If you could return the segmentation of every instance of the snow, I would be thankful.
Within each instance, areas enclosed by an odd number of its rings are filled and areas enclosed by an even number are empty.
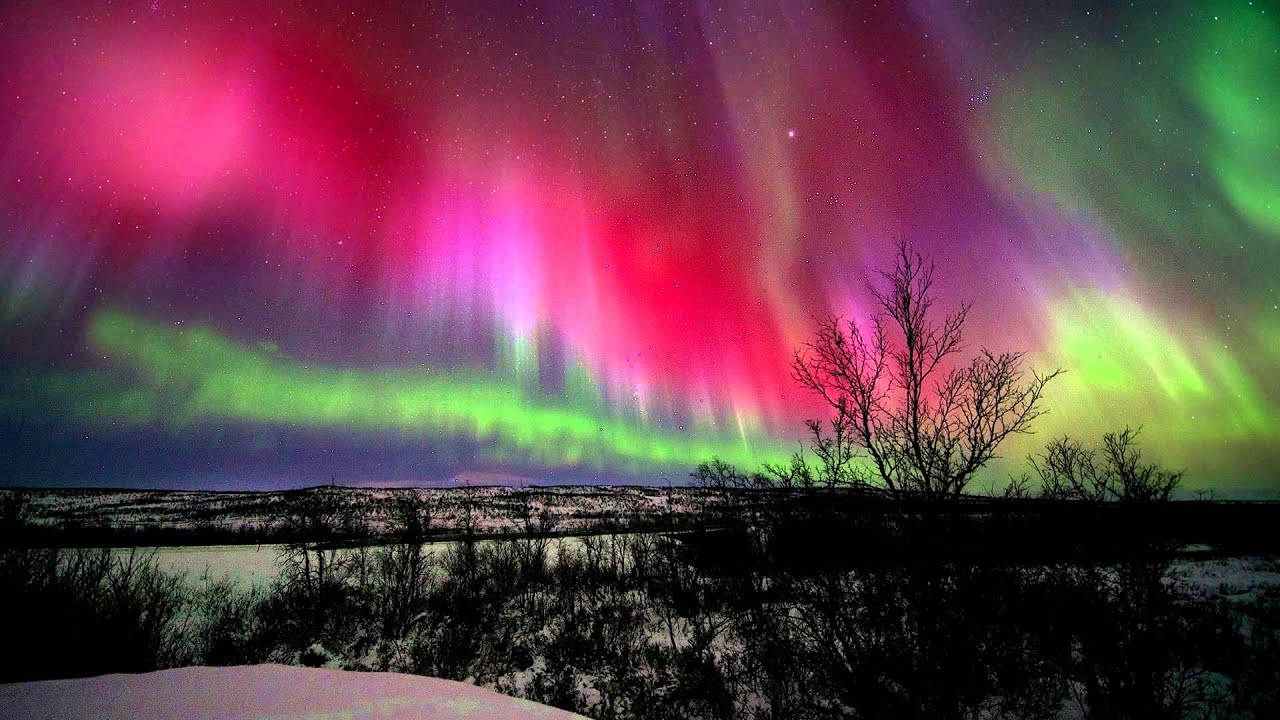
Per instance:
[[[157,566],[162,570],[184,575],[188,582],[197,583],[207,574],[212,581],[226,577],[249,586],[265,587],[275,579],[279,572],[278,561],[282,546],[274,544],[259,545],[183,546],[158,547],[153,550]],[[116,548],[112,551],[126,556],[131,548]]]
[[[0,717],[37,719],[168,720],[174,718],[204,718],[293,720],[401,719],[528,719],[565,720],[583,716],[454,681],[394,673],[365,673],[274,665],[231,667],[190,667],[135,675],[117,674],[89,678],[45,681],[0,685]]]
[[[1253,556],[1237,556],[1175,561],[1169,571],[1170,579],[1186,592],[1203,597],[1221,597],[1229,602],[1250,604],[1256,601],[1260,595],[1280,591],[1280,561],[1273,557]]]

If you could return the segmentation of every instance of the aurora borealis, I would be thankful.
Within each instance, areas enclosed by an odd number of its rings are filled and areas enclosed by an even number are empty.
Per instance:
[[[1035,366],[1067,370],[1050,388],[1036,434],[1004,449],[1012,461],[1065,431],[1090,442],[1123,424],[1141,425],[1148,456],[1188,470],[1188,485],[1227,491],[1280,489],[1280,88],[1280,10],[1261,2],[1039,4],[710,2],[197,3],[6,3],[0,17],[0,484],[235,488],[297,484],[437,482],[471,472],[551,481],[678,480],[711,453],[745,465],[786,455],[819,407],[789,380],[789,356],[826,313],[865,319],[872,308],[863,280],[904,237],[936,261],[945,302],[974,301],[968,344],[1027,351]]]

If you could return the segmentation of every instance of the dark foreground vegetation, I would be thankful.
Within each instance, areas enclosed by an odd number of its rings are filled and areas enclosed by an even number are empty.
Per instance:
[[[1005,530],[1019,513],[943,513],[935,504],[898,501],[874,514],[831,493],[733,494],[730,504],[708,504],[704,529],[552,539],[536,532],[547,520],[530,511],[525,534],[485,539],[466,529],[477,517],[465,514],[460,540],[432,550],[434,509],[417,494],[403,493],[391,519],[391,543],[354,547],[334,539],[361,523],[325,488],[301,495],[284,518],[312,539],[280,546],[278,579],[268,587],[246,587],[222,578],[185,579],[161,572],[144,552],[21,547],[21,508],[8,507],[0,580],[12,622],[0,675],[6,681],[141,671],[184,665],[277,662],[418,673],[468,681],[599,718],[1056,717],[1063,713],[1098,718],[1269,717],[1280,711],[1280,598],[1264,595],[1247,607],[1181,592],[1166,581],[1172,545],[1127,537],[1127,547],[1040,560],[989,550],[983,533]]]

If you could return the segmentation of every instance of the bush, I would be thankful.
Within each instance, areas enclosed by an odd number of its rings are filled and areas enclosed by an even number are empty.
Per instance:
[[[1147,503],[1168,501],[1184,477],[1183,471],[1171,471],[1154,464],[1144,464],[1137,440],[1140,430],[1126,427],[1123,431],[1104,434],[1101,450],[1088,448],[1066,436],[1050,442],[1043,456],[1028,458],[1041,482],[1043,496],[1052,499],[1069,499],[1096,502]]]
[[[143,672],[187,663],[191,658],[185,642],[190,596],[181,578],[158,570],[153,554],[140,551],[117,553],[107,549],[10,549],[0,553],[0,586],[6,589],[7,614],[19,620],[10,627],[8,651],[0,662],[0,682],[88,676],[111,672]]]

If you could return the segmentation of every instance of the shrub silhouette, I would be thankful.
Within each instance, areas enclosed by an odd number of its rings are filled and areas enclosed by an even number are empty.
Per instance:
[[[7,612],[19,621],[11,625],[7,639],[12,650],[0,660],[0,682],[98,675],[109,672],[142,672],[185,664],[190,659],[184,638],[184,618],[189,607],[190,595],[179,577],[158,570],[153,552],[139,550],[117,553],[107,549],[31,549],[13,548],[0,552],[0,588],[4,589]]]
[[[1183,479],[1183,471],[1171,471],[1154,464],[1144,464],[1137,442],[1139,430],[1127,427],[1121,431],[1106,433],[1100,450],[1086,447],[1067,437],[1051,440],[1042,456],[1028,458],[1041,482],[1043,497],[1055,499],[1070,499],[1097,502],[1146,503],[1167,501]]]

